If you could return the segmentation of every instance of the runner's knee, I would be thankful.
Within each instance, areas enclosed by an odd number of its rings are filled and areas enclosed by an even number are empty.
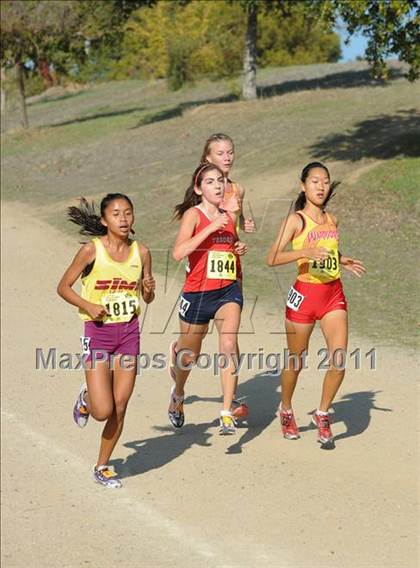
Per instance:
[[[93,418],[98,421],[105,421],[110,418],[113,412],[113,406],[109,405],[105,405],[102,407],[95,407],[91,408],[91,412],[90,413]]]
[[[236,342],[237,344],[236,336],[225,336],[224,338],[223,334],[220,338],[220,352],[223,354],[228,355],[228,356],[233,354],[236,353]]]

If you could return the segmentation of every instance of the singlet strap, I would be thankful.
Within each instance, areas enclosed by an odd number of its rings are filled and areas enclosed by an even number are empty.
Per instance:
[[[296,214],[301,218],[302,222],[302,227],[300,231],[296,234],[294,235],[293,239],[295,239],[301,235],[305,229],[306,225],[306,220],[304,214],[300,211],[296,211]]]
[[[333,224],[334,225],[336,224],[331,217],[327,211],[324,211],[325,214],[327,219],[327,223]]]

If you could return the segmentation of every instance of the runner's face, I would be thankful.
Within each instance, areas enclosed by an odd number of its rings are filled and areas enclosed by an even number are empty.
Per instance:
[[[302,186],[303,191],[305,191],[307,200],[315,205],[319,207],[323,205],[330,191],[330,180],[326,171],[322,168],[312,168],[310,171],[308,176]]]
[[[233,146],[231,142],[226,140],[218,141],[211,142],[209,152],[206,157],[209,162],[218,166],[223,172],[226,177],[227,177],[233,165],[234,159],[234,150]]]
[[[224,179],[218,170],[209,170],[204,173],[200,186],[200,187],[195,190],[198,194],[202,195],[203,199],[211,204],[216,206],[220,206],[223,200],[224,190]]]
[[[134,216],[133,211],[129,203],[124,199],[115,199],[106,206],[104,217],[102,219],[103,224],[107,227],[109,231],[120,237],[128,237],[134,222]]]

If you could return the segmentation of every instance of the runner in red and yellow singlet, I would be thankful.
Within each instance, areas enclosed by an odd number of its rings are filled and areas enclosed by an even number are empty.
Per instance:
[[[202,152],[201,163],[211,163],[217,165],[222,171],[224,176],[225,190],[222,208],[225,210],[236,214],[236,231],[242,230],[247,233],[253,233],[255,230],[255,221],[251,218],[245,218],[243,214],[243,204],[245,197],[245,190],[243,186],[229,177],[234,164],[235,156],[235,150],[234,143],[231,137],[222,133],[214,133],[206,141]],[[233,403],[233,413],[236,418],[247,418],[249,412],[248,405],[244,402],[237,399],[236,394]],[[243,277],[240,259],[238,259],[237,275],[238,281],[241,287]],[[238,359],[240,351],[238,342],[236,351]]]
[[[365,272],[362,262],[342,256],[339,251],[338,223],[334,216],[326,211],[326,206],[338,184],[331,183],[328,169],[320,162],[312,162],[303,169],[301,176],[301,191],[295,203],[295,212],[288,216],[281,225],[278,236],[270,249],[267,261],[271,267],[297,261],[298,268],[297,280],[290,289],[287,300],[285,318],[288,348],[291,356],[282,372],[282,402],[279,410],[283,436],[288,439],[296,439],[300,437],[292,409],[292,398],[302,364],[302,354],[307,350],[310,337],[316,321],[320,321],[321,328],[326,340],[329,353],[329,367],[324,380],[320,405],[311,418],[318,429],[318,440],[323,444],[333,444],[333,439],[328,411],[344,377],[344,354],[347,347],[348,332],[347,305],[340,277],[340,265],[359,277]],[[293,251],[284,250],[290,242]]]

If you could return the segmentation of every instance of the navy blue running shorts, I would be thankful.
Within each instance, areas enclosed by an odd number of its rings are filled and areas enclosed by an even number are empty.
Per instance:
[[[228,303],[237,303],[242,310],[243,304],[243,298],[241,289],[237,281],[217,290],[197,292],[182,292],[179,307],[179,316],[182,321],[193,324],[207,324],[212,319],[214,319],[216,313],[222,306]]]

